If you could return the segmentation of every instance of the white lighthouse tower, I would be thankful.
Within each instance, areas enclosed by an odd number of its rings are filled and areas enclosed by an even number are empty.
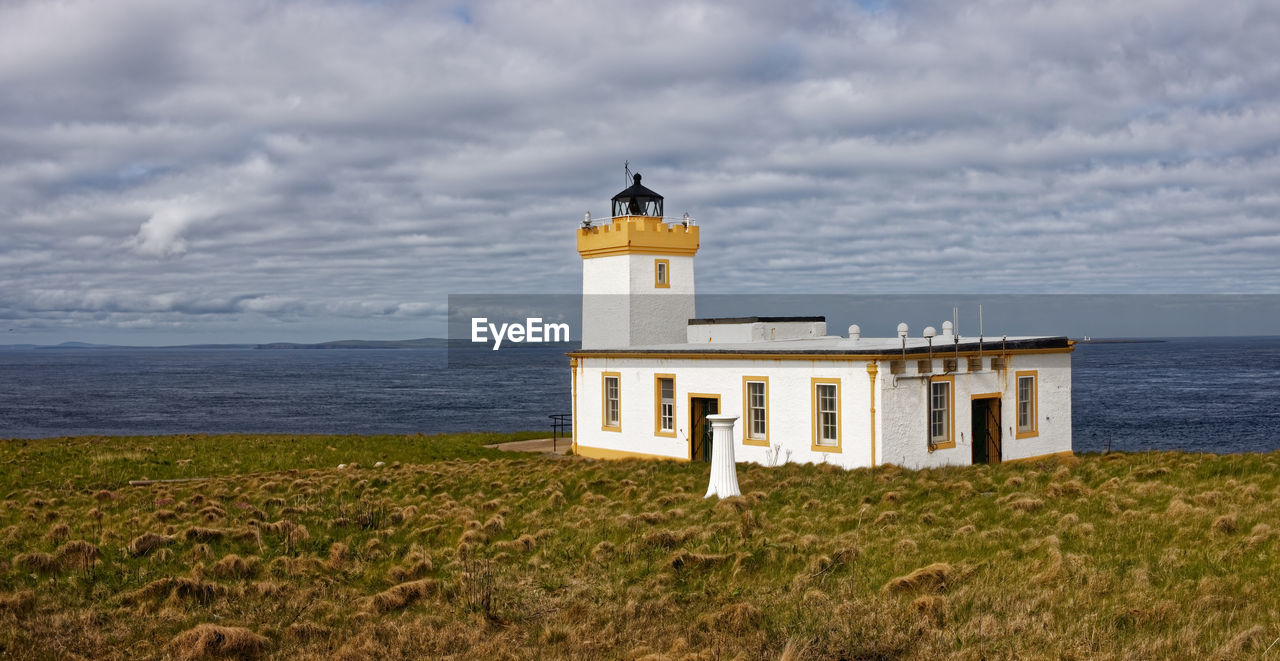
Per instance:
[[[588,216],[578,234],[578,250],[583,260],[583,314],[581,340],[583,349],[622,348],[635,346],[683,343],[687,341],[686,325],[695,315],[694,257],[699,247],[699,228],[691,221],[668,223],[663,220],[663,196],[641,185],[641,174],[634,174],[632,185],[612,198],[612,216],[606,224],[592,225]]]

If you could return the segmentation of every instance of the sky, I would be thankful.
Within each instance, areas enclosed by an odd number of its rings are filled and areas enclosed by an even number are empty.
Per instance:
[[[835,2],[224,2],[220,1],[0,2],[0,344],[82,341],[127,344],[392,339],[443,335],[449,294],[579,292],[582,271],[573,236],[584,212],[607,217],[609,198],[626,186],[624,162],[665,198],[667,215],[692,214],[703,230],[697,269],[699,291],[741,294],[1280,294],[1280,3],[1243,1]]]

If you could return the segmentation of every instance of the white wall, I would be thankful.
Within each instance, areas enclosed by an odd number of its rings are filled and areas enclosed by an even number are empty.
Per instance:
[[[871,466],[870,382],[865,361],[717,359],[628,359],[584,358],[578,362],[577,442],[580,446],[676,458],[689,458],[689,393],[720,394],[720,412],[740,416],[734,430],[736,460],[766,464],[778,462],[831,463],[848,468]],[[956,447],[930,452],[927,441],[927,398],[921,379],[890,376],[888,361],[879,361],[876,388],[876,465],[891,463],[913,468],[972,463],[971,395],[1002,392],[1002,445],[1004,461],[1071,451],[1070,355],[1060,353],[1011,356],[1007,370],[955,374],[953,402]],[[841,379],[841,452],[813,451],[811,383],[813,377]],[[747,444],[742,376],[768,376],[769,448]],[[1038,370],[1038,436],[1016,439],[1016,371]],[[675,373],[676,438],[654,436],[654,374]],[[621,377],[622,431],[601,431],[602,372],[618,372]],[[942,374],[942,359],[935,360],[935,374]],[[915,361],[908,361],[908,377],[914,372]]]
[[[876,463],[891,463],[913,468],[949,465],[966,465],[971,463],[973,450],[971,434],[972,396],[978,394],[1001,393],[1001,440],[1003,461],[1071,451],[1071,398],[1070,355],[1065,353],[1019,354],[1010,357],[1007,370],[965,373],[965,359],[959,361],[960,372],[955,374],[953,398],[955,447],[930,451],[927,440],[928,401],[927,378],[916,377],[916,360],[907,360],[907,374],[895,377],[889,373],[884,363],[879,398],[883,403],[882,431]],[[1038,395],[1038,436],[1029,438],[1016,439],[1016,404],[1015,373],[1020,370],[1036,370]],[[942,359],[934,359],[934,375],[942,375]],[[984,357],[984,368],[990,368],[991,357]]]
[[[685,343],[687,319],[695,317],[694,297],[695,279],[693,256],[682,256],[630,254],[583,259],[583,314],[581,338],[583,348],[624,348],[630,346]],[[669,261],[669,288],[655,287],[655,259],[664,259]]]
[[[740,343],[774,341],[796,339],[809,339],[823,337],[827,334],[827,322],[751,322],[736,324],[703,324],[689,325],[687,329],[687,342],[692,343]]]
[[[686,459],[689,453],[689,393],[720,395],[720,412],[740,416],[734,431],[737,460],[767,464],[777,461],[832,463],[850,468],[870,465],[870,383],[864,362],[697,359],[581,359],[578,380],[578,442],[581,446]],[[841,452],[812,451],[811,377],[841,379]],[[745,444],[745,419],[742,376],[768,376],[769,444],[777,449]],[[654,375],[658,373],[675,373],[676,438],[654,436]],[[602,373],[620,372],[622,392],[622,432],[601,431]]]

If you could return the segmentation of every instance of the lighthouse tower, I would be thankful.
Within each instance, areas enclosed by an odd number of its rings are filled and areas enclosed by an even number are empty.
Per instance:
[[[605,223],[593,225],[588,217],[578,231],[578,251],[583,259],[583,314],[581,338],[583,349],[618,348],[649,345],[686,343],[687,339],[686,324],[695,314],[694,258],[699,246],[699,228],[690,220],[666,223],[663,216],[663,197],[641,184],[641,174],[633,175],[633,185],[612,198],[612,217]]]

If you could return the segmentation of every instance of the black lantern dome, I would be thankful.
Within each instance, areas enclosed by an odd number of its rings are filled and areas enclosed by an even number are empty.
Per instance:
[[[638,216],[663,217],[663,197],[655,192],[641,185],[641,175],[637,172],[633,177],[633,185],[616,195],[612,199],[612,216]]]

